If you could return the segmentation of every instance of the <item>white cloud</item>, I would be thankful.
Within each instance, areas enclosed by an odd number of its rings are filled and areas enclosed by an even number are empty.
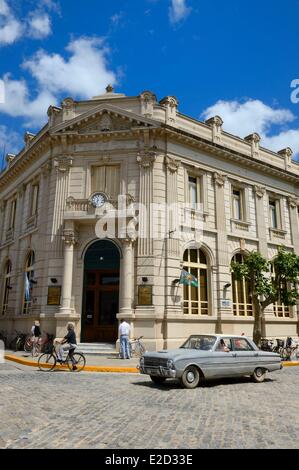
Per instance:
[[[171,0],[171,5],[169,8],[169,16],[171,23],[175,24],[181,21],[187,17],[190,13],[191,12],[191,8],[187,6],[186,1],[188,0]]]
[[[249,100],[243,103],[236,101],[219,101],[207,109],[201,114],[204,119],[217,115],[221,116],[224,122],[224,128],[225,130],[242,138],[254,132],[260,134],[262,140],[260,144],[274,151],[277,151],[287,147],[291,147],[295,155],[299,155],[299,129],[286,129],[285,126],[294,121],[296,117],[289,109],[274,109],[259,100]],[[274,125],[280,127],[276,133],[271,132]]]
[[[36,12],[29,18],[28,23],[28,35],[32,38],[36,39],[40,39],[44,38],[48,36],[52,33],[51,26],[51,21],[49,15],[45,13]]]
[[[25,69],[29,70],[32,75],[38,82],[40,87],[53,93],[67,92],[81,98],[90,98],[94,95],[103,92],[108,83],[115,83],[116,79],[115,74],[108,69],[106,57],[109,50],[104,45],[103,39],[99,38],[89,38],[83,37],[71,42],[66,49],[71,55],[68,60],[58,54],[51,55],[44,51],[40,51],[30,60],[26,61],[23,65]]]
[[[0,45],[8,45],[12,44],[16,41],[21,37],[23,33],[23,29],[22,25],[14,16],[5,0],[0,0]]]
[[[67,59],[58,54],[51,55],[44,51],[39,51],[32,59],[25,62],[23,66],[37,83],[37,95],[33,97],[25,80],[15,80],[7,73],[3,78],[5,85],[5,103],[0,105],[0,111],[13,117],[24,117],[25,125],[37,127],[43,124],[46,120],[46,112],[49,106],[57,104],[62,95],[71,95],[75,98],[88,99],[103,92],[108,83],[116,84],[116,75],[109,70],[106,59],[108,50],[104,45],[103,40],[99,38],[80,38],[71,42],[66,49],[71,56]]]

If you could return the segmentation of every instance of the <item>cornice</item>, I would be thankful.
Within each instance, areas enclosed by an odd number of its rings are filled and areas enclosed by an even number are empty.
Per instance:
[[[235,162],[239,161],[249,167],[253,167],[263,172],[269,173],[292,182],[299,183],[299,175],[295,175],[291,172],[275,166],[267,162],[264,162],[260,160],[255,160],[250,156],[224,146],[218,143],[213,142],[202,137],[197,136],[188,132],[163,123],[162,128],[170,135],[174,135],[179,136],[182,141],[190,144],[194,143],[202,149],[210,153],[227,158]]]

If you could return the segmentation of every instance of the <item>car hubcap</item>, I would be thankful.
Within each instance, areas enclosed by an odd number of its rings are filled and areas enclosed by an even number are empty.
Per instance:
[[[261,370],[260,368],[256,370],[256,375],[259,377],[261,377],[263,374],[262,368]]]
[[[188,371],[187,376],[187,380],[190,384],[191,383],[194,381],[195,377],[193,372],[192,371]]]

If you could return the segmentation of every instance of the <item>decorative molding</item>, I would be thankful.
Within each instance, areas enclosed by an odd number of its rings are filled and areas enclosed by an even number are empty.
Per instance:
[[[223,121],[221,117],[216,115],[217,116],[212,117],[205,121],[205,122],[208,126],[212,128],[212,141],[218,143],[216,142],[221,142],[221,137]]]
[[[52,164],[51,161],[47,161],[43,166],[42,164],[41,170],[41,174],[46,178],[50,173],[52,168]]]
[[[62,238],[66,246],[76,245],[78,242],[78,235],[76,231],[69,229],[65,229],[63,232],[63,236]]]
[[[70,171],[71,166],[72,168],[73,159],[70,157],[59,157],[54,159],[54,166],[57,172],[65,173]]]
[[[254,133],[245,137],[244,140],[251,144],[251,156],[254,158],[258,158],[259,156],[259,146],[261,139],[260,135],[258,133]]]
[[[213,176],[214,178],[215,183],[220,187],[224,186],[224,185],[227,180],[227,175],[223,174],[219,172],[214,172]]]
[[[146,150],[138,153],[137,158],[137,163],[138,161],[140,167],[145,168],[152,168],[155,162],[157,157],[157,153],[155,151],[151,150]]]
[[[291,208],[297,208],[299,205],[299,198],[298,198],[295,196],[289,196],[287,200],[288,200],[288,203]]]
[[[165,159],[164,161],[166,166],[170,172],[174,173],[178,171],[178,169],[181,165],[181,160],[179,159],[174,158],[167,155],[166,157],[165,155]]]
[[[255,185],[254,187],[254,191],[257,197],[261,199],[262,198],[263,198],[266,192],[266,188],[261,186]]]

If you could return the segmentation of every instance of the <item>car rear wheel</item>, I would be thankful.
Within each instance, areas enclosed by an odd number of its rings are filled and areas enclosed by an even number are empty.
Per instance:
[[[153,383],[158,384],[156,385],[160,385],[164,383],[166,379],[167,378],[155,376],[151,375],[150,377]]]
[[[182,384],[185,388],[192,389],[197,387],[199,383],[200,379],[200,373],[198,369],[194,366],[190,366],[188,367],[187,367],[182,376],[181,381]]]
[[[257,383],[260,383],[264,381],[266,376],[266,370],[262,368],[258,367],[260,368],[256,368],[251,377],[252,377],[252,380]]]

